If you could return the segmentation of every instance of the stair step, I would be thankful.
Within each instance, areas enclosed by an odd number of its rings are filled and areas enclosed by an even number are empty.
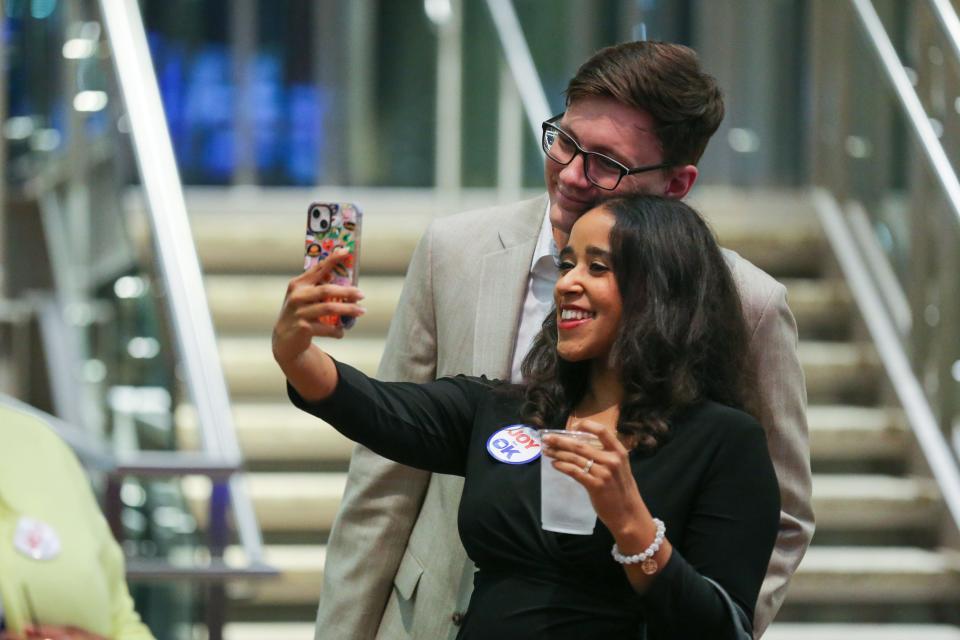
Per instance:
[[[428,189],[336,189],[325,193],[323,189],[257,188],[190,188],[184,191],[194,238],[206,272],[251,272],[294,273],[302,265],[303,237],[307,205],[313,200],[352,200],[364,209],[361,273],[403,273],[417,241],[433,217],[495,205],[499,199],[496,190],[475,190],[453,200]],[[739,197],[721,187],[698,187],[688,201],[705,214],[723,245],[734,250],[769,273],[818,275],[829,252],[811,203],[805,192],[762,189]],[[134,212],[143,205],[132,198],[128,207]],[[146,237],[142,229],[136,235]]]
[[[871,347],[839,342],[800,341],[799,356],[805,372],[808,396],[812,402],[855,396],[873,395],[881,370],[875,352]],[[225,374],[233,398],[253,397],[280,400],[286,395],[283,375],[272,358],[269,340],[265,337],[224,337],[219,340],[220,352]],[[375,374],[384,346],[385,339],[357,335],[348,337],[340,341],[324,340],[324,348],[336,359],[341,360],[371,375]]]
[[[946,625],[928,624],[827,624],[774,623],[764,634],[764,640],[960,640],[960,628]],[[292,622],[290,623],[228,623],[224,628],[224,640],[313,640],[316,626],[309,622]]]
[[[234,192],[225,189],[226,202],[207,202],[207,197],[187,190],[187,203],[193,236],[206,273],[261,273],[294,274],[302,270],[307,208],[310,202],[325,199],[317,196],[316,190],[287,190],[260,189],[246,197],[234,197]],[[360,273],[404,273],[417,242],[429,223],[438,213],[433,205],[425,204],[436,200],[393,191],[397,196],[390,200],[389,192],[379,195],[377,203],[353,198],[364,210],[360,255]]]
[[[258,337],[225,337],[219,339],[219,349],[225,375],[232,398],[268,398],[278,401],[286,397],[285,378],[273,359],[269,339]],[[349,364],[369,375],[375,375],[386,339],[357,336],[350,336],[343,340],[324,340],[324,349],[334,358]]]
[[[286,402],[258,404],[250,403],[233,403],[234,426],[245,460],[249,462],[306,461],[330,463],[345,463],[351,455],[354,444],[326,423]],[[175,419],[178,440],[181,449],[196,450],[200,448],[199,434],[195,410],[189,405],[181,405],[177,410]]]
[[[960,563],[949,554],[906,547],[859,548],[855,547],[814,547],[809,549],[791,583],[787,598],[787,604],[857,603],[951,603],[960,598]],[[310,604],[318,601],[326,548],[321,545],[267,545],[265,549],[265,560],[280,571],[280,577],[261,583],[252,599],[253,604]],[[230,548],[227,554],[228,562],[243,562],[243,549]]]
[[[843,336],[849,333],[854,306],[849,291],[844,283],[838,280],[808,279],[793,278],[780,280],[787,290],[787,302],[796,319],[801,339],[811,335],[832,336]]]
[[[814,474],[813,479],[813,505],[818,531],[844,529],[870,529],[874,531],[929,529],[941,514],[941,504],[939,491],[935,482],[925,478],[905,478],[877,475],[866,475]]]
[[[805,376],[808,397],[810,401],[820,403],[832,400],[845,400],[850,398],[871,399],[875,396],[882,369],[875,351],[872,346],[844,342],[804,341],[799,342],[798,353]]]
[[[954,602],[960,597],[960,564],[952,551],[941,552],[909,547],[835,547],[811,546],[792,580],[786,600],[787,604],[856,604],[875,603],[880,604]]]
[[[814,475],[813,482],[814,507],[819,531],[858,530],[869,528],[875,531],[910,530],[929,527],[940,516],[941,506],[936,485],[930,480],[918,478],[901,478],[873,475],[829,475]],[[322,532],[331,529],[346,483],[346,474],[335,472],[256,472],[246,474],[249,490],[260,525],[265,532],[293,531],[304,532]],[[193,513],[202,527],[205,522],[211,482],[203,477],[191,476],[183,481],[184,492]]]
[[[818,623],[814,624],[794,623],[775,623],[764,633],[763,640],[960,640],[960,628],[952,626],[936,624],[886,624]]]
[[[315,624],[310,622],[268,622],[258,623],[246,622],[244,623],[229,623],[224,626],[223,633],[224,640],[314,640]]]
[[[205,278],[208,300],[217,330],[220,334],[239,333],[269,335],[279,313],[288,282],[297,272],[291,272],[289,276],[235,275],[210,275]],[[359,284],[366,297],[361,303],[368,311],[349,332],[353,335],[386,335],[387,331],[399,298],[403,281],[403,276],[361,276]]]
[[[317,604],[323,577],[323,568],[325,563],[326,549],[325,545],[266,545],[263,549],[263,561],[281,571],[277,578],[258,581],[249,602],[261,605],[300,604]],[[232,566],[243,566],[246,562],[246,555],[241,547],[231,546],[225,552],[225,561]]]
[[[269,532],[280,531],[322,532],[330,529],[339,507],[346,483],[346,474],[334,472],[299,473],[283,472],[279,473],[247,473],[246,477],[249,494],[262,530]],[[190,476],[182,480],[183,493],[191,510],[201,527],[206,525],[211,486],[208,477]]]
[[[208,300],[217,330],[221,333],[240,333],[269,334],[278,313],[289,279],[297,274],[292,271],[286,275],[232,275],[216,274],[206,276],[205,281]],[[809,279],[790,279],[782,281],[788,291],[788,303],[796,318],[801,335],[841,335],[846,334],[850,323],[851,300],[845,285],[840,282]],[[403,279],[401,275],[361,275],[359,285],[366,296],[363,303],[368,312],[351,332],[356,333],[385,335],[400,296]]]
[[[763,270],[778,277],[788,275],[819,276],[830,253],[810,199],[805,193],[769,189],[737,194],[721,187],[693,191],[687,202],[702,213],[714,230],[721,245],[737,252]]]
[[[787,223],[812,234],[819,228],[815,210],[809,190],[803,189],[770,187],[754,188],[734,187],[719,185],[699,185],[687,196],[686,201],[704,215],[718,232],[720,225],[727,224],[750,228],[756,225],[745,224],[745,217],[753,218],[756,223],[773,228]]]
[[[897,460],[902,458],[912,438],[902,414],[899,410],[841,405],[810,405],[807,411],[810,439],[811,458],[816,461],[837,460]]]
[[[294,407],[284,400],[273,403],[233,403],[233,414],[235,427],[245,459],[249,462],[305,461],[346,463],[353,449],[353,443],[322,421]],[[810,432],[811,457],[816,461],[833,460],[895,460],[902,457],[911,437],[899,411],[837,405],[815,405],[809,407],[807,413]],[[190,405],[181,405],[176,412],[177,437],[180,449],[197,450],[200,446],[195,413]]]

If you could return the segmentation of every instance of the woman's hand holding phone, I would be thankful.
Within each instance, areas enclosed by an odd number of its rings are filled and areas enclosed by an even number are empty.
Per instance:
[[[279,359],[293,358],[308,349],[314,336],[342,338],[345,330],[340,326],[326,323],[320,319],[329,316],[347,316],[356,318],[364,314],[366,310],[357,303],[365,297],[357,287],[331,284],[333,270],[351,257],[346,249],[337,249],[329,257],[318,262],[300,275],[290,280],[280,314],[273,331],[274,355]]]
[[[272,354],[289,381],[303,397],[309,400],[320,400],[331,394],[336,385],[336,371],[332,360],[311,339],[316,336],[339,338],[344,336],[344,327],[325,323],[321,319],[332,315],[355,318],[366,312],[358,303],[364,296],[357,287],[331,284],[333,270],[349,257],[347,249],[337,249],[326,258],[318,262],[289,282],[286,295],[272,334]]]

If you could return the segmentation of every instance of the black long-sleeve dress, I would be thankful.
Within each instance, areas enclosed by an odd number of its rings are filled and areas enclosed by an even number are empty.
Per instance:
[[[673,548],[672,557],[644,594],[638,596],[609,552],[615,540],[600,520],[590,537],[544,531],[540,525],[540,457],[525,464],[504,464],[488,453],[487,441],[502,428],[519,423],[521,396],[505,384],[461,376],[424,384],[380,382],[338,362],[339,382],[333,394],[321,403],[307,403],[288,385],[289,397],[297,406],[330,423],[343,434],[383,456],[420,469],[466,477],[457,523],[465,550],[477,566],[473,594],[459,634],[460,640],[643,638],[662,640],[727,638],[733,632],[729,612],[718,593],[702,576],[719,582],[751,618],[777,534],[779,518],[779,490],[761,426],[746,413],[708,401],[690,408],[670,422],[671,438],[653,454],[630,453],[631,466],[641,494],[651,513],[663,520]]]

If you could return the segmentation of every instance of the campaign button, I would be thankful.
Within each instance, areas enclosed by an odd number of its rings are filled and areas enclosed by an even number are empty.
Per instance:
[[[522,424],[515,424],[504,428],[491,435],[487,442],[487,449],[489,454],[498,461],[510,464],[526,464],[538,458],[541,454],[541,445],[539,435],[536,429]]]
[[[51,526],[43,522],[27,516],[22,516],[18,521],[13,540],[15,548],[24,555],[35,560],[52,560],[60,554],[61,546],[59,536]]]

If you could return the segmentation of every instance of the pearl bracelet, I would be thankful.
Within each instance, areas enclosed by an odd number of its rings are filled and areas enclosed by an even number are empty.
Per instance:
[[[656,573],[658,566],[653,557],[659,550],[664,540],[665,534],[665,524],[659,518],[653,518],[656,528],[656,532],[654,540],[645,551],[638,554],[626,556],[621,553],[616,543],[613,546],[611,552],[613,559],[618,563],[627,565],[641,563],[642,570],[648,575]]]

